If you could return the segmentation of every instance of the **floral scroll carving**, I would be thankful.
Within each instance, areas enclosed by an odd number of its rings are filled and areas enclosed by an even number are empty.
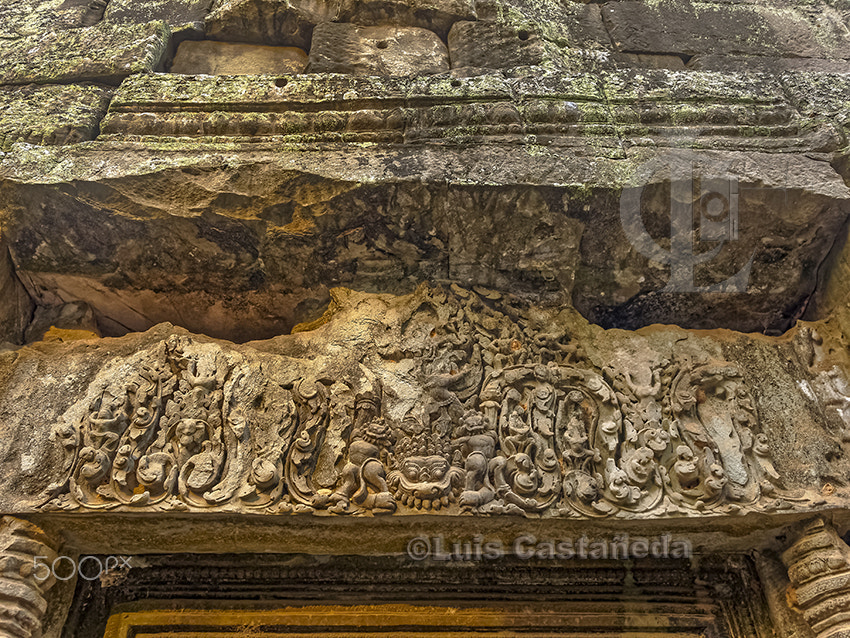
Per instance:
[[[65,479],[48,487],[41,502],[46,509],[218,509],[274,513],[309,512],[325,515],[393,515],[429,512],[486,515],[557,516],[573,518],[683,516],[779,507],[788,494],[772,461],[767,437],[760,429],[757,403],[739,366],[725,361],[681,358],[630,369],[592,365],[568,334],[535,330],[496,307],[492,294],[458,290],[432,292],[393,339],[375,341],[375,357],[403,373],[387,376],[373,360],[339,375],[304,363],[285,379],[263,371],[270,369],[223,347],[175,335],[159,344],[121,380],[92,387],[82,420],[57,424],[53,438],[65,454]]]

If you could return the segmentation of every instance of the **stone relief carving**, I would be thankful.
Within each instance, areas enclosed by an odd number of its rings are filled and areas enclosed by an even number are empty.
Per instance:
[[[45,566],[52,564],[57,557],[54,546],[41,529],[26,521],[7,516],[0,519],[0,555],[2,559],[2,570],[0,574],[0,634],[13,638],[40,638],[42,634],[42,623],[47,609],[46,592],[56,584],[56,576]],[[37,569],[36,556],[40,566],[44,569]]]
[[[831,526],[822,519],[817,519],[807,525],[799,539],[782,554],[782,561],[788,569],[790,584],[787,596],[789,605],[801,614],[816,637],[837,637],[850,635],[850,619],[847,612],[850,604],[850,549]]]
[[[204,508],[366,515],[435,512],[588,518],[676,516],[786,507],[796,497],[786,491],[772,461],[767,436],[760,431],[757,404],[738,366],[724,361],[666,360],[644,369],[595,368],[568,335],[540,333],[495,306],[495,293],[436,289],[403,325],[401,336],[375,341],[376,359],[339,378],[322,370],[286,381],[258,372],[259,368],[210,343],[202,347],[190,337],[173,335],[120,382],[98,386],[80,423],[59,423],[53,439],[66,453],[66,480],[49,486],[42,500],[45,509],[185,509]],[[381,365],[404,371],[388,378]]]

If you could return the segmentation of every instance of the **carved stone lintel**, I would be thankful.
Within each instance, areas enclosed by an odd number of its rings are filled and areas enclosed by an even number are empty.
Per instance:
[[[833,528],[822,519],[817,519],[806,527],[802,536],[787,550],[782,554],[782,559],[787,568],[790,581],[788,596],[789,605],[799,611],[818,638],[850,638],[850,547],[841,539]]]
[[[285,381],[267,371],[283,362],[276,357],[174,334],[132,357],[118,375],[109,367],[56,425],[53,436],[62,476],[39,495],[38,506],[46,510],[188,511],[243,510],[272,514],[413,515],[424,513],[586,518],[643,518],[734,514],[803,507],[810,497],[788,486],[772,461],[768,432],[763,431],[757,399],[741,365],[709,356],[679,353],[630,366],[593,364],[564,327],[533,328],[496,303],[495,294],[455,288],[422,288],[417,303],[404,302],[409,321],[384,323],[379,333],[402,331],[388,340],[368,343],[371,354],[355,365],[343,355],[332,368],[311,359],[288,361]]]
[[[45,593],[55,584],[56,580],[50,568],[57,556],[54,545],[41,529],[29,522],[7,516],[0,519],[0,636],[18,638],[39,638],[42,634],[42,624],[47,608]]]

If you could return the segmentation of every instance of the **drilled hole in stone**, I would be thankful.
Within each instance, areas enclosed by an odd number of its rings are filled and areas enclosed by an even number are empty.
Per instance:
[[[523,41],[528,40],[530,36],[529,32],[525,30],[519,30],[517,34],[518,38]]]
[[[376,47],[379,49],[386,49],[388,46],[388,42],[385,40],[381,40],[376,43]]]
[[[279,78],[274,81],[276,87],[280,88],[284,88],[289,85],[289,81],[285,78]]]
[[[451,83],[450,83],[452,87],[459,87],[463,84],[462,83],[460,80],[454,79],[456,80],[452,80]]]

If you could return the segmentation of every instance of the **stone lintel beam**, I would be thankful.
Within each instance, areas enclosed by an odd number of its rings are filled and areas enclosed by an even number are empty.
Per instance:
[[[91,516],[160,515],[227,520],[258,516],[280,521],[389,516],[395,521],[439,520],[530,519],[635,531],[643,525],[700,534],[699,525],[740,526],[754,530],[821,511],[846,513],[848,506],[846,435],[846,389],[826,324],[802,326],[782,339],[726,332],[694,332],[659,326],[632,333],[590,326],[573,311],[530,307],[490,290],[422,286],[410,296],[372,295],[336,288],[332,306],[320,321],[292,335],[241,345],[195,336],[165,323],[143,334],[68,343],[44,342],[0,355],[0,417],[10,433],[0,451],[0,508],[9,513],[52,515],[89,522]]]
[[[510,291],[531,302],[556,305],[570,302],[592,321],[607,327],[635,328],[660,321],[689,327],[782,333],[801,315],[847,215],[850,191],[827,161],[799,153],[634,149],[623,159],[520,146],[509,153],[498,143],[454,147],[365,147],[355,155],[347,145],[292,146],[151,142],[116,141],[73,146],[59,154],[47,149],[21,150],[0,164],[0,219],[22,281],[40,305],[84,300],[94,308],[104,334],[117,335],[168,320],[194,331],[240,341],[277,335],[321,315],[331,287],[341,285],[362,290],[407,293],[422,281],[449,281]],[[687,254],[672,254],[660,244],[671,235],[670,166],[687,167],[719,179],[702,181],[706,198],[736,198],[732,216],[712,226],[723,252],[690,267]],[[742,280],[719,294],[709,287],[737,281]],[[696,183],[685,177],[675,188],[694,188]],[[681,267],[671,285],[671,263]]]

